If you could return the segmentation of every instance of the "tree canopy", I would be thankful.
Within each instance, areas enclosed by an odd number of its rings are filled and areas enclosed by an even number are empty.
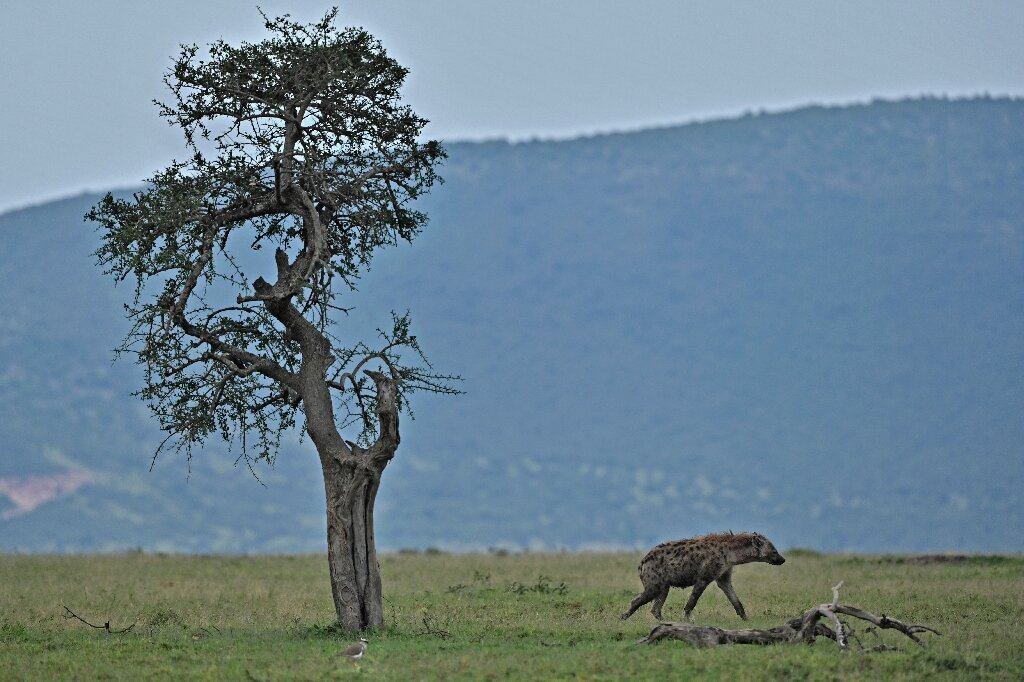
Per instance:
[[[238,445],[245,460],[276,458],[283,431],[295,425],[297,410],[304,409],[307,430],[311,419],[328,420],[339,429],[358,423],[361,444],[368,445],[381,426],[375,392],[393,385],[397,408],[406,407],[406,395],[417,390],[454,393],[453,378],[433,372],[410,328],[409,314],[395,315],[376,341],[351,340],[337,326],[346,311],[339,298],[354,288],[379,248],[413,239],[427,220],[411,203],[441,180],[435,170],[446,154],[437,141],[419,141],[425,121],[399,101],[406,70],[386,54],[378,40],[359,28],[335,28],[336,8],[308,26],[284,17],[264,18],[270,37],[257,43],[185,45],[164,80],[174,97],[158,105],[161,115],[184,132],[189,156],[152,175],[145,189],[126,199],[108,195],[86,215],[102,227],[98,261],[118,280],[134,278],[135,294],[126,311],[133,325],[119,352],[134,354],[146,371],[141,392],[169,435],[162,445],[187,450],[214,433]]]

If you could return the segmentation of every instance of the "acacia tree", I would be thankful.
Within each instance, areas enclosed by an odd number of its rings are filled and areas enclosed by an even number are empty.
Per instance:
[[[399,91],[407,71],[387,55],[381,44],[364,30],[335,27],[336,9],[308,26],[285,17],[264,18],[269,37],[259,43],[212,43],[204,56],[196,45],[185,45],[165,77],[174,99],[159,106],[161,115],[183,130],[190,157],[150,177],[146,189],[125,200],[108,195],[86,215],[101,226],[102,240],[97,259],[116,280],[135,278],[134,301],[125,307],[133,326],[119,349],[144,366],[144,386],[137,394],[146,400],[167,436],[154,455],[169,447],[192,456],[192,447],[218,435],[239,449],[246,463],[277,458],[283,432],[297,425],[307,433],[321,459],[326,496],[330,577],[339,624],[353,632],[383,624],[381,585],[374,541],[373,510],[381,475],[399,445],[399,415],[413,391],[456,393],[452,377],[434,373],[410,330],[408,315],[396,316],[374,342],[345,340],[337,324],[346,311],[338,297],[352,290],[377,249],[414,238],[427,219],[410,204],[439,180],[434,168],[445,156],[437,141],[418,142],[425,120],[401,103]],[[354,441],[342,436],[352,428]]]

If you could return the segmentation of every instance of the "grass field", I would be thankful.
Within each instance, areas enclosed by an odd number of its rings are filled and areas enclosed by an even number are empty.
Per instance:
[[[229,557],[132,554],[95,556],[0,556],[0,680],[131,680],[154,679],[257,680],[384,679],[639,679],[1024,679],[1024,558],[985,557],[923,563],[893,557],[823,556],[794,550],[781,568],[757,564],[737,568],[734,583],[755,628],[773,626],[830,597],[830,586],[843,579],[843,602],[937,628],[944,634],[920,648],[893,631],[882,636],[902,651],[870,654],[839,652],[832,642],[768,647],[739,646],[698,649],[674,640],[648,647],[633,644],[655,624],[646,607],[624,623],[617,617],[640,588],[635,569],[640,554],[395,554],[382,557],[387,627],[369,635],[369,651],[357,667],[334,655],[354,638],[334,632],[325,558],[318,556]],[[693,622],[729,628],[744,627],[720,591],[711,587],[695,609]],[[64,605],[90,622],[118,629],[135,624],[130,632],[112,636],[64,616]],[[666,618],[680,619],[686,592],[673,591],[665,610]],[[862,634],[863,644],[875,644],[873,635]]]

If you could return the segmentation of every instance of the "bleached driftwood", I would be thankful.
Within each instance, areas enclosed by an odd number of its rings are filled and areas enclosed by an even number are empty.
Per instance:
[[[750,644],[765,645],[802,642],[811,643],[818,637],[823,636],[835,641],[841,650],[849,649],[849,641],[854,631],[839,616],[843,615],[866,621],[872,624],[868,630],[881,629],[893,629],[901,632],[917,644],[924,646],[918,635],[927,632],[939,635],[938,631],[926,625],[908,624],[884,614],[878,616],[859,608],[839,603],[841,582],[832,588],[833,601],[810,608],[801,615],[773,628],[728,630],[717,627],[674,622],[659,623],[646,637],[638,640],[638,644],[652,644],[663,639],[676,639],[688,642],[699,647],[715,646],[725,644]],[[889,645],[883,644],[863,650],[878,651],[893,649]]]

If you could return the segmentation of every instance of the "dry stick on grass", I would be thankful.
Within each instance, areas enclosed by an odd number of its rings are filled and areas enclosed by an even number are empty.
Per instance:
[[[841,650],[847,650],[852,629],[839,618],[840,614],[867,621],[879,629],[894,629],[902,633],[919,645],[924,646],[918,635],[927,631],[939,636],[938,631],[928,626],[905,623],[885,615],[878,616],[858,608],[838,603],[841,582],[832,588],[833,598],[831,603],[818,605],[808,610],[802,615],[774,628],[729,630],[714,627],[672,622],[657,624],[647,636],[636,643],[652,644],[663,639],[679,639],[700,647],[728,644],[752,644],[763,645],[804,642],[811,644],[820,635],[835,641]],[[879,645],[862,651],[882,651],[895,649],[887,645]],[[830,621],[832,627],[819,622],[822,618]]]
[[[438,637],[442,639],[447,639],[451,637],[451,633],[438,625],[436,619],[431,614],[424,614],[422,620],[424,626],[424,630],[418,634]]]
[[[123,634],[129,632],[135,627],[136,623],[133,624],[121,630],[112,630],[110,626],[110,622],[106,621],[103,625],[96,625],[87,621],[73,612],[65,604],[63,607],[67,613],[62,616],[66,619],[74,618],[96,629],[102,629],[108,634]]]

